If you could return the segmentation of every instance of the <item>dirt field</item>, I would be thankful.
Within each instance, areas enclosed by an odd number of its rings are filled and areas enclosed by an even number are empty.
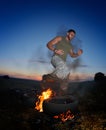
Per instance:
[[[65,123],[60,123],[58,120],[57,122],[50,118],[48,118],[48,116],[43,113],[39,113],[34,109],[36,100],[37,100],[37,94],[40,92],[41,88],[40,82],[36,81],[26,80],[22,79],[8,78],[0,77],[0,129],[3,130],[34,130],[37,128],[40,130],[91,130],[106,130],[106,102],[105,98],[106,92],[106,82],[98,83],[91,82],[75,83],[70,83],[69,86],[69,93],[67,94],[71,94],[76,95],[79,100],[79,114],[77,119],[76,120]]]

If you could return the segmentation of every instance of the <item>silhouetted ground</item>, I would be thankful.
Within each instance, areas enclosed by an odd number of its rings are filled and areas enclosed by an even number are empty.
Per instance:
[[[34,109],[36,100],[37,100],[37,94],[41,92],[41,87],[40,82],[36,81],[26,80],[22,79],[8,78],[0,77],[0,129],[3,130],[34,130],[38,127],[38,130],[102,130],[106,130],[106,101],[105,97],[106,93],[106,82],[105,80],[97,82],[91,81],[88,82],[70,83],[68,89],[68,94],[76,96],[79,101],[78,107],[79,109],[78,113],[73,120],[67,121],[64,123],[49,116],[44,113],[40,113],[38,112]]]

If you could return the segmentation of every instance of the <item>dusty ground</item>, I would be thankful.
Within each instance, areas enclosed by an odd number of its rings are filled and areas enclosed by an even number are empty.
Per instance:
[[[6,78],[0,77],[0,129],[3,130],[35,130],[36,127],[40,130],[91,130],[106,130],[106,109],[105,111],[106,105],[105,97],[106,93],[106,82],[98,83],[91,82],[75,83],[71,83],[70,82],[68,90],[69,88],[68,94],[72,94],[76,96],[78,98],[79,102],[78,108],[79,108],[78,116],[76,116],[74,120],[63,123],[57,120],[55,120],[48,116],[43,113],[39,113],[34,109],[35,105],[35,101],[37,100],[37,95],[40,91],[41,90],[41,86],[40,82],[27,80],[18,79],[10,78]],[[84,87],[87,86],[86,88]]]

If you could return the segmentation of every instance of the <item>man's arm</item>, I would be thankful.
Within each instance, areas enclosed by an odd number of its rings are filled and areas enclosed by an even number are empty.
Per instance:
[[[48,42],[47,45],[48,49],[52,50],[50,51],[55,51],[54,45],[58,43],[60,40],[61,42],[61,37],[55,37],[55,38]]]
[[[58,36],[56,37],[52,40],[47,43],[47,45],[48,49],[49,49],[55,53],[59,55],[63,55],[64,53],[64,51],[60,49],[56,50],[54,46],[54,45],[59,43],[61,40],[63,38]]]
[[[83,50],[81,49],[79,49],[77,53],[73,53],[75,52],[71,49],[69,53],[72,58],[75,58],[79,56],[83,53]]]

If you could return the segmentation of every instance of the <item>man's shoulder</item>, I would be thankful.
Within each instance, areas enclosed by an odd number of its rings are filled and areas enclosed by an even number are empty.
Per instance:
[[[63,36],[55,36],[58,38],[63,38]]]
[[[62,36],[56,36],[55,39],[58,39],[56,40],[60,41],[62,40]]]

